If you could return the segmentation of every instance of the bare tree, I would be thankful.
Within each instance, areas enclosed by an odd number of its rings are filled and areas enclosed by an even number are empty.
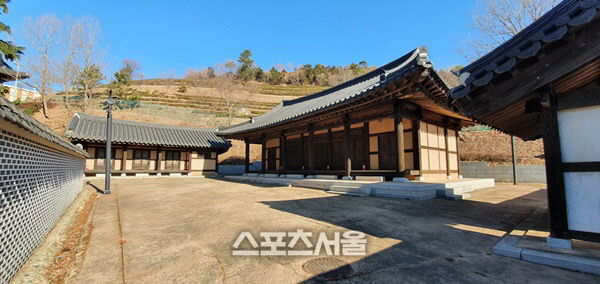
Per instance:
[[[335,86],[350,80],[354,78],[355,77],[352,70],[348,68],[340,68],[339,72],[329,75],[328,80],[328,85],[333,86]],[[295,72],[298,73],[300,72]]]
[[[483,0],[478,3],[474,13],[472,27],[476,32],[476,36],[472,38],[465,40],[463,47],[457,51],[470,62],[482,56],[515,35],[527,26],[541,17],[546,12],[559,2],[558,0]]]
[[[79,84],[84,92],[84,106],[83,111],[86,112],[90,107],[93,89],[102,79],[103,77],[100,72],[103,67],[103,60],[105,51],[101,49],[99,45],[101,34],[101,29],[98,21],[92,17],[87,16],[77,20],[76,24],[79,28],[77,29],[79,33],[78,38],[81,57],[79,66],[81,70],[89,72],[81,72],[79,78]]]
[[[31,80],[35,87],[39,90],[42,97],[42,105],[44,116],[48,119],[47,103],[48,97],[52,92],[52,86],[56,79],[52,71],[53,59],[57,48],[62,27],[62,21],[51,14],[47,14],[34,19],[30,18],[26,18],[22,28],[22,32],[29,44],[29,50],[24,58],[28,69],[31,76]]]
[[[234,74],[230,73],[231,66],[228,66],[229,62],[224,65],[217,63],[217,76],[212,79],[215,91],[216,91],[221,99],[226,112],[228,125],[232,124],[234,118],[243,106],[250,98],[252,91],[247,89],[240,83],[236,82]],[[256,84],[248,84],[253,86]]]
[[[80,71],[80,69],[77,63],[77,57],[79,53],[79,46],[80,38],[79,40],[81,25],[78,23],[73,23],[69,17],[67,17],[64,22],[64,27],[60,42],[61,47],[59,60],[57,61],[56,74],[57,82],[63,87],[64,101],[65,106],[68,108],[70,107],[68,98],[71,90],[73,90],[77,77]]]
[[[128,59],[124,59],[123,61],[122,59],[122,67],[120,71],[121,72],[126,76],[126,79],[130,81],[135,78],[138,74],[138,73],[142,68],[139,62],[135,60]]]
[[[173,85],[174,85],[175,81],[175,74],[176,74],[174,70],[170,69],[163,73],[159,74],[160,77],[164,79],[164,85],[166,89],[167,94]]]
[[[200,70],[194,69],[188,69],[185,74],[185,78],[188,83],[188,84],[192,86],[196,92],[196,94],[200,95],[203,82],[207,79],[206,73],[207,73],[205,69]]]

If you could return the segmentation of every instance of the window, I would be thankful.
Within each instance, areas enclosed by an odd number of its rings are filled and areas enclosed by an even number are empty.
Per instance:
[[[165,170],[180,170],[181,151],[166,151],[165,160]]]
[[[94,169],[97,170],[105,170],[106,153],[106,149],[104,148],[96,148],[95,151],[95,155],[94,160],[95,158]],[[116,148],[112,148],[111,151],[112,152],[111,157],[111,169],[114,169],[115,152]]]
[[[149,168],[150,156],[150,150],[146,150],[136,149],[133,153],[133,169],[136,170],[148,170]]]

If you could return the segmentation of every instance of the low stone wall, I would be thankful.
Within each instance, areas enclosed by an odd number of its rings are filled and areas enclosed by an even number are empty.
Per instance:
[[[218,170],[218,174],[223,175],[243,175],[245,172],[245,166],[243,165],[219,165]],[[259,171],[262,169],[262,165],[261,161],[254,161],[254,162],[250,164],[249,170],[254,171]]]
[[[464,178],[494,178],[496,182],[513,182],[513,171],[512,166],[491,166],[486,162],[461,162],[460,167],[461,173]],[[517,166],[517,176],[518,182],[531,183],[546,183],[546,177],[545,166]]]

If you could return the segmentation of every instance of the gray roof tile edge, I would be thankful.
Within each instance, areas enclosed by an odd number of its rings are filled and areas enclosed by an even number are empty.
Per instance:
[[[565,0],[556,6],[516,35],[487,54],[460,70],[461,74],[467,73],[469,74],[463,85],[459,85],[451,90],[450,94],[453,99],[461,99],[473,90],[490,82],[496,75],[509,71],[517,65],[519,61],[536,55],[546,45],[562,38],[566,35],[569,29],[582,25],[589,22],[599,14],[600,10],[600,0]],[[499,66],[494,68],[491,66]]]
[[[27,114],[5,98],[0,98],[0,117],[48,141],[58,145],[76,154],[86,156],[84,157],[89,157],[86,152],[64,139],[45,125]]]
[[[125,120],[113,119],[113,143],[119,143],[133,145],[165,146],[170,147],[199,148],[208,148],[227,149],[232,146],[229,141],[216,135],[216,129],[212,128],[201,128],[182,126],[175,126]],[[103,133],[105,129],[106,118],[80,113],[76,113],[71,120],[64,135],[74,141],[79,141],[101,143],[105,142]],[[199,133],[201,138],[195,139],[192,136]],[[165,136],[161,139],[156,136]]]

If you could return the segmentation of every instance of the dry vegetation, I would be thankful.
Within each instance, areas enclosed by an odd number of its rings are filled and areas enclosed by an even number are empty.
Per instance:
[[[459,148],[462,161],[485,161],[492,165],[508,165],[512,163],[512,159],[511,140],[509,135],[496,131],[489,130],[477,132],[460,132]],[[516,147],[517,163],[520,165],[544,165],[543,150],[543,144],[541,139],[530,141],[524,141],[516,137]]]

